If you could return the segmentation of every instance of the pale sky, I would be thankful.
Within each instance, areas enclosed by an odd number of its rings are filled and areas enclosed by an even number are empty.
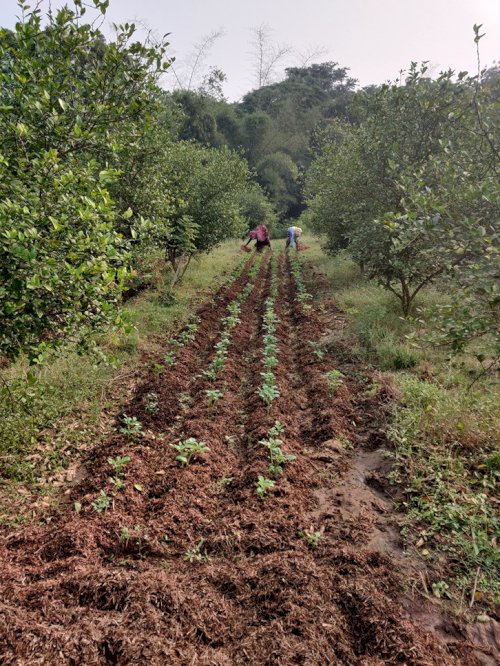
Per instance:
[[[233,101],[255,86],[251,48],[252,37],[251,28],[265,23],[272,29],[275,42],[292,46],[298,55],[290,55],[286,65],[298,65],[300,60],[299,54],[321,47],[325,51],[315,62],[332,60],[350,68],[350,73],[362,85],[396,79],[401,69],[406,69],[412,60],[418,61],[429,60],[433,75],[446,68],[476,72],[476,60],[472,25],[480,22],[486,35],[481,42],[481,59],[484,66],[500,60],[500,0],[251,0],[111,0],[106,23],[102,29],[109,36],[111,22],[140,21],[160,35],[169,32],[172,52],[177,58],[176,68],[182,73],[186,59],[203,36],[215,30],[224,29],[224,35],[218,39],[206,60],[206,68],[213,65],[223,70],[228,78],[223,91]],[[13,27],[18,10],[16,0],[0,0],[0,26]],[[62,0],[52,0],[53,7],[63,4]],[[42,0],[42,7],[48,7],[50,0]]]

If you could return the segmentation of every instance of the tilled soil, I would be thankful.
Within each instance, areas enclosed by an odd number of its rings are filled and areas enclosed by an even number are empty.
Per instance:
[[[379,465],[381,457],[374,449],[373,424],[377,410],[383,410],[383,395],[360,399],[364,386],[355,363],[349,356],[316,353],[325,326],[319,313],[299,306],[287,258],[281,254],[278,261],[279,291],[275,308],[278,316],[279,362],[276,373],[280,396],[268,410],[256,392],[261,383],[264,302],[270,291],[271,261],[266,254],[234,328],[226,364],[214,382],[201,374],[213,357],[228,304],[246,286],[252,258],[240,277],[199,310],[200,322],[195,341],[180,349],[175,365],[159,375],[152,372],[124,411],[142,421],[147,431],[135,444],[119,433],[94,451],[86,466],[89,474],[65,496],[48,524],[22,528],[2,535],[0,550],[3,565],[0,586],[0,663],[5,664],[264,665],[340,665],[475,666],[481,663],[458,626],[446,638],[414,617],[402,594],[402,559],[395,534],[386,518],[391,506],[377,491],[370,468]],[[267,476],[268,452],[259,442],[278,419],[284,425],[283,450],[296,456],[263,500],[254,490],[258,475]],[[124,473],[125,487],[116,493],[109,509],[97,514],[91,504],[103,489],[111,496],[109,457],[131,456]],[[170,445],[191,436],[205,443],[211,450],[194,458],[189,466],[180,468]],[[324,374],[339,366],[346,378],[334,393]],[[155,392],[160,400],[157,414],[146,411],[147,395]],[[219,389],[224,395],[213,408],[209,408],[206,389]],[[307,544],[304,531],[321,533],[318,545]]]

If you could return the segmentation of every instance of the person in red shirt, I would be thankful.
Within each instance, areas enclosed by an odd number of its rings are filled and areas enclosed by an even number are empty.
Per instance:
[[[244,246],[245,248],[252,240],[256,240],[255,248],[257,252],[262,251],[265,247],[269,247],[271,250],[271,245],[270,241],[269,232],[265,225],[260,225],[255,228],[249,232],[247,241]]]

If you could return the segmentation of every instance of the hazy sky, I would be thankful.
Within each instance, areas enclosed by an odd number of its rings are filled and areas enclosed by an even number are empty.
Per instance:
[[[110,0],[107,23],[139,20],[159,34],[170,33],[171,48],[177,59],[176,68],[181,72],[189,54],[202,37],[214,30],[223,29],[225,34],[215,44],[206,61],[206,66],[216,65],[226,73],[228,80],[225,86],[225,95],[236,100],[255,85],[251,52],[252,28],[265,23],[272,28],[275,42],[292,46],[298,54],[322,47],[325,53],[315,61],[333,60],[350,68],[351,75],[364,85],[396,78],[400,69],[406,69],[412,60],[429,60],[434,74],[450,67],[457,70],[476,71],[472,25],[481,22],[486,36],[481,42],[481,58],[484,65],[500,59],[500,0],[170,0]],[[16,0],[0,0],[0,26],[12,27],[18,12]],[[292,55],[286,64],[299,65],[300,55]],[[52,7],[62,4],[62,0],[52,0]],[[112,34],[106,24],[103,29],[106,34]],[[43,0],[42,6],[49,7],[49,0]]]

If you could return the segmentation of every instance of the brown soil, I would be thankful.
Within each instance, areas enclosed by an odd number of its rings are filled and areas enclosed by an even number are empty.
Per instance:
[[[139,418],[148,430],[134,445],[118,434],[92,452],[84,474],[76,475],[59,509],[46,524],[4,532],[0,544],[3,567],[0,585],[0,664],[63,664],[282,665],[299,664],[449,666],[486,664],[460,626],[426,621],[434,612],[403,596],[403,580],[409,568],[390,520],[391,504],[378,481],[385,465],[380,427],[388,394],[362,398],[366,378],[350,354],[339,346],[318,360],[308,341],[321,342],[324,330],[342,327],[342,317],[333,308],[323,316],[312,311],[305,314],[295,301],[295,290],[286,257],[279,256],[280,287],[276,306],[280,352],[276,373],[280,396],[268,411],[256,393],[261,382],[262,317],[271,277],[270,257],[265,256],[253,290],[241,307],[240,324],[234,329],[226,366],[213,383],[199,373],[210,363],[229,301],[245,286],[247,273],[200,310],[201,321],[195,342],[182,348],[175,365],[160,375],[151,373],[124,411]],[[259,442],[278,418],[285,427],[283,450],[296,456],[264,500],[254,490],[258,474],[267,475],[267,451]],[[125,485],[105,512],[96,513],[91,505],[102,489],[112,495],[110,456],[129,455],[132,459],[124,473]],[[211,447],[185,468],[178,467],[170,444],[191,436]],[[336,366],[347,378],[333,395],[323,374]],[[159,397],[159,413],[147,413],[144,397],[154,391]],[[225,396],[210,410],[205,392],[209,387],[221,390]],[[309,546],[301,535],[306,529],[323,535],[316,547]]]

